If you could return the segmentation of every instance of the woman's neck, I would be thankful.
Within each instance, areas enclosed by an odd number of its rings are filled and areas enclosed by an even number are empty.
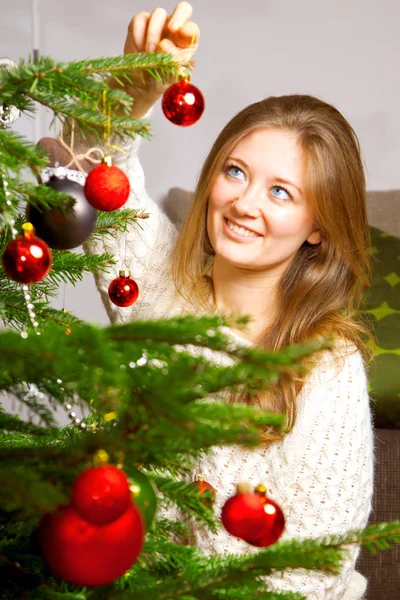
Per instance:
[[[244,330],[233,328],[232,329],[255,344],[273,321],[276,307],[276,293],[279,277],[269,276],[264,272],[254,271],[238,268],[230,264],[223,263],[216,257],[212,271],[212,275],[215,304],[218,311],[226,315],[247,316],[251,319]]]

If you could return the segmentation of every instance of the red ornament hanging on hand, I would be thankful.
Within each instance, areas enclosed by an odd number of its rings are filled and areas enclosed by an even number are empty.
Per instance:
[[[104,524],[109,523],[119,518],[127,509],[131,503],[131,494],[128,480],[123,471],[111,465],[96,467],[92,467],[80,473],[73,483],[71,493],[71,499],[72,503],[81,516],[89,522],[100,524]]]
[[[266,491],[263,485],[258,486],[252,494],[249,484],[239,484],[237,487],[237,494],[226,501],[222,509],[221,520],[226,530],[232,535],[241,539],[254,546],[261,547],[266,547],[276,542],[282,534],[285,526],[285,521],[283,513],[280,507],[266,496]]]
[[[135,562],[141,550],[144,537],[144,530],[142,518],[136,506],[132,503],[119,519],[104,525],[91,523],[81,517],[73,506],[62,507],[55,513],[46,515],[42,518],[39,528],[39,537],[44,558],[53,571],[64,580],[79,586],[92,587],[110,584],[125,573]]]
[[[52,262],[52,257],[51,252],[46,243],[42,240],[34,235],[34,229],[31,223],[26,223],[22,226],[24,234],[9,242],[3,254],[2,258],[4,269],[8,276],[19,283],[28,284],[32,284],[38,282],[46,276],[50,270]]]
[[[184,127],[189,126],[197,122],[202,115],[205,105],[204,97],[200,90],[195,86],[190,83],[189,79],[184,79],[169,87],[163,95],[162,102],[162,109],[166,117],[174,124]]]
[[[121,169],[116,166],[112,165],[110,156],[106,156],[103,163],[91,170],[86,179],[84,191],[87,201],[96,209],[109,212],[119,209],[127,201],[130,191],[130,185],[128,177]]]
[[[123,270],[121,270],[118,277],[111,281],[108,290],[109,297],[112,303],[120,307],[128,307],[135,303],[139,295],[139,289],[137,284],[130,276],[130,274]]]

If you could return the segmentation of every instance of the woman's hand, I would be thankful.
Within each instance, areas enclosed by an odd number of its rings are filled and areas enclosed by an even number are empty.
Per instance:
[[[134,16],[130,22],[124,48],[124,54],[132,54],[140,52],[152,52],[159,51],[173,55],[178,63],[187,64],[192,58],[198,46],[200,35],[200,31],[198,25],[190,20],[193,11],[192,6],[184,0],[177,5],[171,15],[168,15],[166,10],[162,8],[156,8],[151,13],[141,12]],[[139,117],[143,116],[175,80],[171,80],[166,84],[158,83],[152,76],[138,77],[133,84],[126,85],[123,89],[136,99],[132,111],[132,116]],[[115,83],[111,83],[112,87],[119,84]]]
[[[174,55],[177,61],[186,65],[192,58],[199,42],[200,34],[198,25],[191,21],[192,7],[187,1],[179,3],[170,16],[164,8],[156,8],[151,13],[141,12],[134,16],[130,22],[124,48],[124,54],[159,51]],[[150,76],[144,77],[140,76],[134,83],[125,85],[123,89],[135,99],[130,115],[139,118],[143,117],[173,81],[172,79],[168,84],[162,84]],[[53,166],[56,160],[61,166],[67,164],[70,159],[69,153],[54,139],[49,137],[40,139],[39,144],[49,155],[49,166]],[[92,164],[83,160],[79,164],[88,172],[93,168]],[[85,149],[87,142],[75,145],[75,152],[79,153]],[[119,83],[114,80],[109,80],[110,87],[120,87]],[[76,168],[74,164],[69,168]]]

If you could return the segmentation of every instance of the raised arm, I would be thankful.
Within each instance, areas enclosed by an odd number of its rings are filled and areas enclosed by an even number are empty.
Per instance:
[[[281,539],[314,538],[331,534],[343,534],[350,530],[362,528],[366,525],[371,508],[373,476],[373,438],[366,377],[360,353],[356,352],[345,358],[343,364],[335,369],[329,360],[314,369],[299,398],[299,411],[295,427],[282,441],[266,449],[244,450],[230,447],[218,450],[213,457],[199,466],[206,479],[218,490],[216,511],[219,511],[225,500],[233,494],[237,481],[248,481],[252,484],[265,483],[270,497],[282,507],[286,518],[286,529]],[[354,570],[359,549],[351,546],[349,555],[339,576],[303,571],[288,571],[265,578],[273,590],[294,591],[304,594],[308,600],[358,600],[363,596],[366,580]],[[220,529],[216,536],[206,531],[195,531],[196,544],[207,553],[248,553],[257,550]]]
[[[138,158],[139,137],[133,142],[129,139],[117,144],[123,151],[111,151],[113,162],[125,172],[130,180],[131,192],[128,201],[122,208],[135,208],[149,214],[148,218],[130,226],[128,231],[98,238],[84,245],[85,252],[101,254],[107,252],[115,257],[117,264],[107,272],[98,271],[95,275],[95,280],[110,319],[113,323],[121,323],[136,319],[155,319],[172,315],[178,311],[175,291],[171,277],[171,253],[177,237],[176,228],[158,206],[148,195],[145,188],[144,174]],[[157,8],[151,13],[142,12],[133,17],[129,25],[123,53],[152,52],[157,50],[174,55],[177,61],[187,63],[192,57],[199,42],[199,27],[190,20],[192,8],[188,2],[180,2],[170,16],[163,8]],[[149,75],[137,77],[132,73],[132,83],[124,86],[124,90],[134,98],[131,116],[138,118],[144,117],[170,84],[161,84]],[[139,298],[131,307],[119,308],[110,301],[108,294],[109,283],[119,274],[120,269],[129,270],[139,287]],[[61,164],[67,164],[69,157],[56,141],[50,138],[44,138],[39,143],[49,152],[50,163],[56,159]],[[84,141],[76,134],[74,149],[76,154],[81,154],[90,142]],[[84,160],[80,165],[87,171],[94,167]],[[119,87],[119,82],[110,80],[111,87]]]
[[[160,51],[172,55],[178,64],[187,64],[192,58],[199,44],[200,34],[198,25],[190,20],[192,15],[192,6],[185,1],[178,3],[170,16],[165,9],[159,7],[154,9],[151,13],[145,12],[139,12],[130,21],[124,46],[124,54],[134,54],[140,52],[149,52]],[[132,77],[132,84],[124,85],[123,89],[135,99],[132,109],[132,116],[142,118],[162,95],[169,85],[176,81],[172,79],[166,84],[161,83],[149,75],[141,75],[137,78],[133,72]],[[115,88],[120,87],[120,83],[113,79],[109,84]]]

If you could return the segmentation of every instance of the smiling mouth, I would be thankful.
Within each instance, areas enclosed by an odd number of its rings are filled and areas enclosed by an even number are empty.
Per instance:
[[[229,219],[225,218],[225,222],[228,228],[232,231],[241,236],[246,237],[262,237],[258,234],[242,226],[237,225],[231,221]]]

